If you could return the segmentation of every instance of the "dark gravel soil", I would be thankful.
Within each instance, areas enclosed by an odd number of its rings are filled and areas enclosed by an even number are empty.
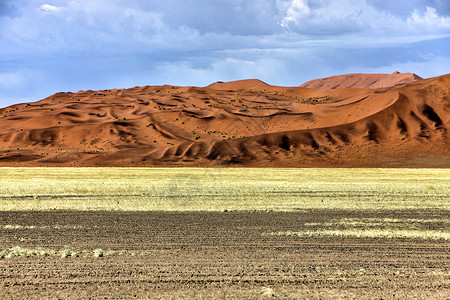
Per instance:
[[[66,211],[42,212],[0,212],[0,251],[18,246],[28,249],[72,249],[79,255],[63,258],[60,254],[23,256],[0,259],[0,299],[121,299],[126,298],[151,299],[212,299],[216,298],[249,299],[272,297],[294,299],[418,299],[448,299],[450,295],[450,241],[440,240],[282,236],[267,234],[273,232],[311,230],[311,223],[317,224],[316,229],[334,220],[366,218],[394,218],[398,220],[444,220],[441,222],[421,222],[423,229],[449,230],[447,212],[431,211],[341,211],[317,210],[292,213],[258,212],[92,212]],[[94,257],[94,249],[104,249],[103,257]]]

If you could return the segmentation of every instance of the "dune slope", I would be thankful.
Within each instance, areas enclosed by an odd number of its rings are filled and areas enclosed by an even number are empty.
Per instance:
[[[416,81],[382,90],[370,89],[317,89],[271,86],[255,79],[215,84],[206,87],[147,86],[122,90],[82,91],[75,93],[58,93],[37,102],[14,105],[0,110],[0,166],[29,166],[212,166],[223,165],[305,167],[450,167],[449,123],[450,119],[450,74],[440,77]]]
[[[392,87],[396,85],[421,80],[422,78],[415,74],[411,73],[405,73],[395,72],[391,74],[352,74],[333,76],[309,81],[301,85],[301,87],[319,89],[317,88],[325,89],[348,88],[360,88],[383,89]]]

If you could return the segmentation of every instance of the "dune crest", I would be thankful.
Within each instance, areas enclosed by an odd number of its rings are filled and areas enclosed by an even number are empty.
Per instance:
[[[412,82],[423,79],[414,73],[401,73],[397,71],[391,74],[352,74],[333,76],[309,81],[301,85],[301,87],[317,89],[327,89],[350,88],[386,89],[397,85]]]
[[[244,80],[240,80],[228,82],[217,82],[207,86],[207,88],[209,88],[219,90],[229,90],[250,89],[259,89],[268,87],[270,86],[266,83],[258,79],[246,79]]]
[[[246,80],[224,83],[215,83],[206,87],[151,86],[71,93],[58,93],[37,102],[14,105],[0,110],[0,165],[5,166],[220,166],[349,167],[450,167],[449,123],[450,119],[450,74],[439,77],[415,81],[383,89],[319,89],[272,86],[258,80]],[[384,85],[382,77],[378,84]]]

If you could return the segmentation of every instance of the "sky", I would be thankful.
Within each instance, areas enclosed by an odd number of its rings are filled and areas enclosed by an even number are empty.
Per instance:
[[[311,79],[350,73],[373,73],[412,72],[422,77],[427,78],[450,73],[450,0],[178,0],[0,0],[0,107],[39,100],[58,92],[71,92],[151,85],[205,86],[215,82],[256,78],[273,85],[297,86]]]

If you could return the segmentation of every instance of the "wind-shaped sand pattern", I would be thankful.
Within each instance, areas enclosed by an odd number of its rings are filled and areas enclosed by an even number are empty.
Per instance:
[[[447,167],[450,163],[449,129],[450,109],[450,74],[425,80],[413,74],[395,74],[350,74],[319,80],[305,84],[316,88],[272,86],[258,80],[244,80],[225,83],[218,82],[206,87],[151,86],[71,93],[58,93],[37,102],[14,105],[0,110],[0,165],[7,166],[216,166],[222,165],[304,167],[324,166],[329,167]]]

